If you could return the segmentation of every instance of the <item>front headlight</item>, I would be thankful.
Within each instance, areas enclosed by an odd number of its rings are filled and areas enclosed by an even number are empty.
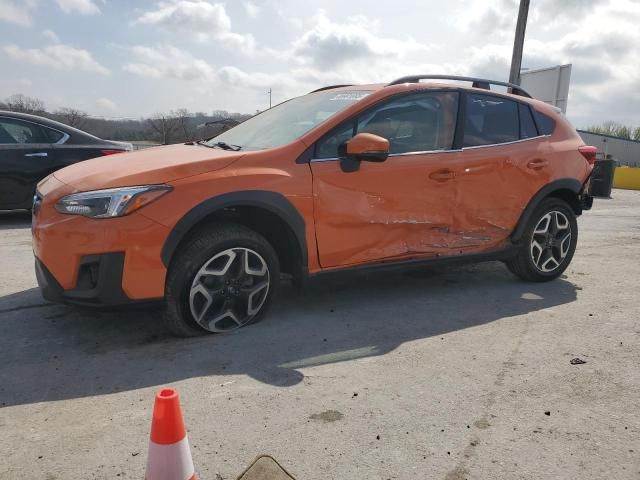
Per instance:
[[[80,215],[95,218],[102,218],[117,217],[129,214],[172,190],[169,185],[148,185],[105,189],[71,194],[58,201],[55,207],[57,211],[65,214]]]

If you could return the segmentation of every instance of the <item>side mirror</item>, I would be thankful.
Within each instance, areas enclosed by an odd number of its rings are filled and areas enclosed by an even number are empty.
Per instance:
[[[353,172],[359,170],[361,161],[382,162],[388,158],[390,144],[388,140],[382,137],[368,133],[359,133],[351,139],[343,144],[339,150],[341,161],[341,167],[344,172]]]
[[[346,142],[346,156],[362,161],[381,162],[385,161],[388,157],[390,144],[388,140],[380,136],[369,133],[359,133]]]

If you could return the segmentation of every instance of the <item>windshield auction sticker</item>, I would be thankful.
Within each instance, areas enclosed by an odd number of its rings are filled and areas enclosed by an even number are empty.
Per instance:
[[[370,92],[362,92],[356,91],[354,92],[349,92],[339,93],[335,95],[328,100],[332,101],[356,101],[361,99],[367,96]]]

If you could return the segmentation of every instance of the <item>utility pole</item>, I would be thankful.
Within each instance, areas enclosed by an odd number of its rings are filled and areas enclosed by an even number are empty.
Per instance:
[[[516,27],[513,50],[509,80],[509,82],[519,85],[520,83],[520,72],[522,61],[523,46],[524,42],[530,0],[520,0],[519,12]]]
[[[272,106],[272,90],[270,87],[268,91],[269,99],[269,108],[273,107]]]

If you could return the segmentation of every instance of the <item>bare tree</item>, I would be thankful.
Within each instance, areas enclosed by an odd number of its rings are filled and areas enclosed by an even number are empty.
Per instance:
[[[230,117],[230,113],[228,111],[224,110],[213,110],[211,116],[217,119],[225,119]]]
[[[178,124],[178,128],[182,136],[184,141],[189,141],[193,140],[193,133],[190,120],[191,120],[192,116],[187,109],[181,108],[170,113],[176,118]]]
[[[147,121],[153,132],[158,135],[160,142],[165,145],[170,143],[172,136],[179,127],[178,119],[173,114],[157,113],[148,119]]]
[[[81,129],[86,125],[88,116],[86,112],[76,109],[63,107],[56,111],[55,114],[62,122],[70,126]]]
[[[45,106],[42,100],[35,98],[26,96],[22,94],[15,94],[5,99],[7,110],[24,113],[41,113],[45,112]]]

